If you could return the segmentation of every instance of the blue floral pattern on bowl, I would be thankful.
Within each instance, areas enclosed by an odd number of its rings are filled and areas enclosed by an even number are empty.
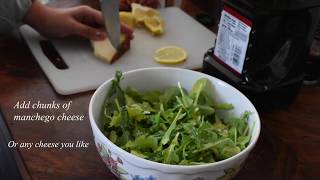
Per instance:
[[[131,175],[131,179],[132,178],[131,180],[155,180],[157,179],[155,177],[151,175],[147,177],[143,177],[139,175]]]

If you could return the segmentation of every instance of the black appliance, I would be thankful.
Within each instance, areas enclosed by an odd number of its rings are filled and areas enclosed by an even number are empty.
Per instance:
[[[203,72],[219,78],[233,85],[249,97],[253,101],[255,105],[262,106],[284,105],[289,103],[293,100],[301,86],[303,78],[304,66],[306,60],[309,54],[309,50],[320,16],[320,0],[225,0],[223,4],[217,37],[216,41],[213,48],[209,49],[204,58],[203,65]]]

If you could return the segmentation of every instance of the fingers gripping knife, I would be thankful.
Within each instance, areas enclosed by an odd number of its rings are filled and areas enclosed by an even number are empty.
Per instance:
[[[119,14],[119,1],[117,0],[100,0],[102,13],[103,14],[105,27],[108,36],[105,40],[97,41],[92,41],[91,40],[94,51],[94,55],[98,58],[110,64],[111,64],[121,57],[123,53],[127,51],[130,47],[130,39],[127,35],[123,34],[121,34],[121,28]]]

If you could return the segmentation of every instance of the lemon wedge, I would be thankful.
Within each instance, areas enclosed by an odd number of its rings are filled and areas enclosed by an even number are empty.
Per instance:
[[[160,17],[160,13],[155,9],[149,7],[145,7],[146,9],[145,8],[146,12],[146,16],[151,17],[157,16]]]
[[[147,12],[149,8],[142,6],[139,4],[133,3],[131,4],[132,10],[132,14],[135,20],[138,24],[143,25],[145,17],[147,16]]]
[[[136,23],[134,24],[143,27],[144,27],[151,32],[154,36],[163,34],[164,32],[164,21],[161,17],[159,12],[155,9],[148,7],[140,5],[140,4],[133,3],[131,4],[132,10],[132,15]]]
[[[163,19],[157,16],[153,16],[155,17],[147,17],[144,19],[144,23],[147,29],[154,35],[160,35],[164,33],[164,21],[162,20]]]
[[[161,48],[156,51],[154,56],[154,60],[159,63],[166,64],[177,64],[182,62],[186,60],[187,58],[187,54],[185,50],[181,48],[174,46],[167,46],[162,48]]]
[[[121,22],[132,28],[134,27],[135,21],[134,23],[134,18],[131,12],[127,12],[121,11],[119,14],[120,20]]]

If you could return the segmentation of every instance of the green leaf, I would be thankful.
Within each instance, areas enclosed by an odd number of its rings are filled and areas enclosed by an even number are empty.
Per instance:
[[[190,164],[189,160],[183,159],[184,160],[180,161],[179,165],[189,165]]]
[[[238,137],[236,145],[242,150],[249,144],[251,138],[249,137],[251,136],[242,136]]]
[[[228,103],[222,103],[218,104],[215,104],[214,107],[215,109],[222,110],[230,110],[234,108],[234,106],[232,104]]]
[[[150,121],[152,122],[152,126],[150,127],[150,131],[151,133],[155,133],[159,131],[160,127],[160,122],[161,122],[163,121],[161,117],[160,116],[160,112],[159,112],[155,115],[151,116]]]
[[[202,148],[197,150],[193,151],[193,153],[197,153],[203,151],[213,148],[220,148],[226,145],[231,144],[229,145],[234,145],[233,141],[229,138],[224,138],[222,139],[221,139],[215,142],[211,142],[204,144]]]
[[[135,120],[139,122],[143,120],[144,120],[148,119],[148,115],[153,114],[151,113],[156,111],[147,103],[145,102],[141,103],[143,104],[138,103],[132,104],[127,106],[127,108],[128,114],[130,118]]]
[[[217,141],[218,137],[218,136],[213,130],[213,129],[212,125],[208,122],[203,122],[200,126],[197,131],[198,137],[201,141],[201,143],[209,142],[213,142]]]
[[[178,96],[176,97],[179,102],[181,105],[182,106],[183,106],[185,110],[189,108],[193,103],[193,99],[187,95],[186,96],[186,91],[182,88],[180,82],[178,82],[178,85],[181,96],[181,100]]]
[[[228,134],[228,126],[223,123],[217,115],[215,117],[215,122],[213,124],[213,130],[219,134],[221,136],[226,137]]]
[[[212,92],[208,92],[204,91],[202,92],[201,92],[198,98],[198,104],[205,105],[207,105],[211,107],[214,107],[215,103],[212,97],[211,96]]]
[[[215,109],[209,106],[203,105],[198,105],[199,110],[201,114],[205,116],[212,115],[215,113]]]
[[[246,112],[243,113],[240,118],[233,118],[231,119],[227,122],[230,127],[236,127],[238,131],[239,136],[243,136],[247,135],[249,128],[247,122],[250,114],[251,113],[246,111]]]
[[[116,144],[120,146],[120,147],[126,144],[129,140],[130,132],[128,131],[123,131],[121,136],[119,137],[121,138],[117,138]]]
[[[146,128],[141,125],[136,121],[133,123],[134,128],[129,130],[130,132],[131,130],[131,135],[135,138],[140,136],[143,135],[148,134],[149,130],[148,132],[148,128]]]
[[[128,106],[127,107],[128,114],[131,119],[135,119],[134,120],[139,122],[140,121],[146,119],[146,114],[145,116],[144,110],[141,104],[132,104]]]
[[[139,157],[146,159],[149,157],[145,155],[139,151],[135,150],[131,150],[131,152],[130,153]]]
[[[126,105],[131,105],[136,103],[136,101],[132,98],[126,94],[125,95]]]
[[[170,144],[168,148],[164,149],[163,153],[164,157],[164,163],[168,164],[177,163],[178,163],[180,158],[175,149],[175,147],[179,145],[178,140],[178,138],[180,134],[178,133],[177,133],[174,138]]]
[[[184,154],[183,153],[183,158],[184,160],[187,155],[186,150],[187,145],[191,143],[193,141],[191,137],[188,135],[186,135],[182,134],[181,143],[179,148],[178,151],[182,151]]]
[[[237,128],[234,126],[232,127],[228,130],[228,134],[229,138],[233,140],[235,144],[236,142],[237,144]]]
[[[195,128],[194,129],[194,124],[190,122],[186,122],[188,123],[183,123],[182,126],[183,130],[184,128],[185,133],[189,134],[193,134],[191,133],[193,132]]]
[[[129,87],[126,88],[125,93],[127,95],[133,99],[134,101],[138,102],[142,102],[142,95],[134,88],[129,86]]]
[[[205,78],[200,78],[202,79],[197,80],[195,84],[194,84],[190,93],[190,96],[194,99],[194,103],[195,105],[200,104],[209,106],[213,106],[214,102],[212,96],[211,98],[211,94],[213,94],[213,85],[209,80]]]
[[[202,78],[198,80],[197,80],[195,84],[193,86],[190,94],[191,96],[192,97],[193,97],[195,105],[198,103],[198,99],[200,95],[200,93],[204,90],[202,89],[206,88],[208,81],[206,78]]]
[[[102,111],[100,119],[105,120],[106,120],[105,116],[112,116],[113,112],[118,109],[117,108],[115,103],[115,99],[118,99],[118,101],[121,106],[124,105],[125,105],[125,100],[124,93],[120,85],[120,82],[122,78],[122,74],[121,71],[116,71],[114,79],[112,81],[111,87],[110,87],[103,105],[102,110]]]
[[[174,103],[176,99],[176,95],[177,97],[180,93],[180,91],[178,87],[169,87],[171,88],[167,88],[159,98],[160,101],[163,105],[165,109],[166,109],[171,106],[172,106],[172,103]]]
[[[120,113],[117,111],[116,110],[113,114],[111,121],[109,125],[109,127],[120,127],[122,118],[121,117],[121,113]]]
[[[241,150],[239,147],[235,146],[227,146],[229,145],[225,146],[222,148],[221,154],[224,160],[225,159],[226,159],[235,155],[239,153]]]
[[[182,109],[180,109],[175,118],[166,132],[161,140],[161,144],[163,145],[167,144],[170,140],[170,136],[172,132],[176,127],[176,125],[177,121],[183,118],[185,114],[180,114],[182,113]]]
[[[109,138],[111,142],[116,143],[118,137],[115,131],[112,130],[109,135]]]
[[[142,98],[144,101],[148,101],[149,103],[153,103],[161,101],[159,100],[161,93],[160,91],[149,91],[145,93],[144,94],[142,97]]]
[[[128,141],[125,147],[130,148],[132,150],[145,150],[152,149],[154,151],[156,150],[158,146],[157,139],[151,135],[150,136],[142,135],[138,137],[133,141]]]
[[[166,122],[166,123],[170,123],[170,125],[176,116],[177,112],[176,113],[175,109],[171,108],[173,109],[168,109],[164,111],[161,111],[160,113],[162,117],[163,117]]]

